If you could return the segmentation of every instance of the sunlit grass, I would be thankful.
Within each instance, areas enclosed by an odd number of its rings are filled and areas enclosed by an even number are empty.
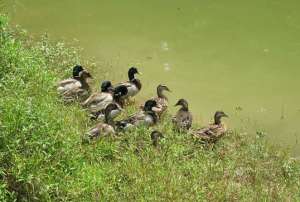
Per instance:
[[[47,36],[31,41],[25,32],[7,28],[6,17],[0,17],[0,24],[0,170],[0,201],[167,201],[300,201],[300,165],[298,161],[289,157],[288,153],[267,143],[262,133],[251,137],[243,135],[236,130],[226,136],[213,147],[201,143],[187,134],[180,134],[173,131],[170,117],[168,113],[155,129],[162,131],[165,137],[157,149],[151,145],[150,134],[153,129],[141,127],[115,137],[105,137],[89,144],[82,144],[82,136],[86,130],[94,124],[88,118],[86,113],[78,104],[64,105],[56,93],[55,86],[57,81],[70,75],[70,68],[77,62],[93,69],[96,63],[81,59],[79,49],[67,47],[64,43],[50,43]],[[136,111],[137,107],[133,105],[128,108],[121,118]],[[103,79],[100,73],[94,83],[95,90],[98,86],[97,81]]]

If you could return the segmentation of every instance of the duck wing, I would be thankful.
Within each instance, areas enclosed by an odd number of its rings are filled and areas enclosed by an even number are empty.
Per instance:
[[[85,89],[79,88],[81,87],[79,87],[74,88],[76,87],[73,88],[66,91],[62,94],[66,102],[67,101],[72,101],[79,98],[81,100],[85,99],[87,99],[85,98],[89,96],[89,91]]]
[[[57,91],[62,94],[64,94],[64,93],[73,89],[80,88],[82,86],[80,82],[75,79],[69,79],[62,81],[58,86]]]
[[[96,126],[88,131],[87,134],[90,139],[94,139],[99,137],[103,135],[114,134],[115,132],[114,128],[110,125],[105,123],[98,123]]]
[[[144,111],[141,111],[137,112],[137,113],[130,116],[127,120],[128,122],[134,125],[138,125],[139,122],[143,120],[144,120],[145,116],[146,115]]]
[[[58,82],[58,86],[64,86],[69,84],[72,83],[76,82],[78,80],[71,78],[67,79],[66,79]]]
[[[103,110],[108,104],[113,102],[113,98],[111,94],[109,93],[94,93],[83,103],[81,104],[84,106],[89,107],[89,108],[91,112],[95,112]]]
[[[124,83],[120,83],[115,86],[115,87],[124,86],[126,87],[128,91],[127,93],[128,94],[123,97],[131,97],[135,95],[139,92],[139,90],[135,84],[131,82],[122,82]]]
[[[130,116],[126,119],[119,121],[116,122],[116,125],[119,130],[125,130],[132,127],[137,126],[143,122],[145,118],[145,116],[146,116],[144,111],[140,111]]]
[[[203,139],[201,140],[210,141],[215,141],[219,138],[223,136],[225,134],[226,130],[223,126],[222,124],[216,125],[218,124],[210,124],[209,126],[199,129],[195,131],[194,136]]]

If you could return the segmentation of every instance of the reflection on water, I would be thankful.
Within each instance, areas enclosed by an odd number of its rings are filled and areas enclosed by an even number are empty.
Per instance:
[[[125,79],[127,68],[131,65],[136,65],[141,68],[144,90],[137,99],[142,100],[154,94],[156,84],[163,83],[167,85],[174,91],[170,98],[171,102],[183,97],[189,100],[191,108],[200,124],[204,124],[208,122],[215,110],[222,109],[230,114],[229,125],[239,129],[248,134],[258,131],[265,131],[272,141],[282,144],[288,144],[295,152],[300,153],[300,149],[295,146],[299,137],[300,127],[298,123],[300,116],[299,94],[300,52],[300,4],[295,0],[280,1],[266,0],[241,1],[235,0],[224,1],[220,0],[211,1],[207,0],[196,1],[164,0],[143,1],[137,0],[124,1],[110,0],[65,0],[55,1],[19,0],[14,3],[10,0],[4,0],[6,9],[12,17],[13,22],[21,25],[32,33],[38,34],[47,31],[53,38],[67,40],[78,39],[87,56],[94,57],[99,61],[107,61],[100,63],[111,65],[114,70],[115,80]]]

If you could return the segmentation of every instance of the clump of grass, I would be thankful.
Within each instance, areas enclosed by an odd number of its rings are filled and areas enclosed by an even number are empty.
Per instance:
[[[261,133],[251,137],[240,134],[236,131],[227,135],[213,147],[202,144],[188,134],[173,132],[170,115],[166,115],[156,128],[163,132],[165,137],[156,149],[151,145],[150,134],[152,129],[141,127],[121,135],[117,138],[106,137],[90,144],[81,144],[82,134],[92,125],[85,112],[78,104],[64,105],[56,94],[55,87],[57,81],[68,76],[72,66],[78,63],[93,67],[94,63],[81,60],[79,49],[67,47],[64,43],[50,43],[46,36],[33,40],[22,31],[8,28],[6,17],[0,16],[0,169],[0,201],[159,201],[270,201],[300,201],[300,165],[298,161],[289,157],[288,153],[269,144]],[[130,113],[137,109],[135,105],[127,109]]]

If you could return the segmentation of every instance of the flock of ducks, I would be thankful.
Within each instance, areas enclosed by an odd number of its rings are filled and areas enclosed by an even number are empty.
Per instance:
[[[93,78],[89,72],[80,65],[76,65],[73,69],[73,77],[59,82],[57,89],[58,93],[62,96],[63,100],[67,103],[78,101],[80,102],[82,106],[88,110],[92,119],[98,122],[94,127],[87,131],[87,138],[91,140],[108,135],[114,135],[119,133],[136,127],[142,125],[149,127],[156,125],[162,118],[168,108],[168,99],[164,93],[166,91],[171,92],[167,86],[163,85],[158,85],[157,90],[157,96],[146,101],[139,111],[132,115],[122,120],[117,121],[113,120],[120,115],[124,110],[129,100],[140,92],[142,87],[141,81],[134,76],[139,73],[137,67],[131,67],[128,71],[128,81],[114,85],[109,81],[103,81],[99,92],[92,93],[87,79]],[[179,99],[175,106],[180,106],[180,108],[172,120],[174,126],[174,130],[181,132],[187,132],[191,134],[195,137],[209,143],[213,143],[215,142],[226,133],[227,129],[221,120],[224,117],[229,117],[222,111],[217,111],[214,116],[214,122],[205,127],[197,129],[192,128],[193,117],[189,109],[188,102],[184,99]],[[157,146],[160,139],[164,137],[162,133],[156,130],[151,133],[151,138],[153,146]]]

